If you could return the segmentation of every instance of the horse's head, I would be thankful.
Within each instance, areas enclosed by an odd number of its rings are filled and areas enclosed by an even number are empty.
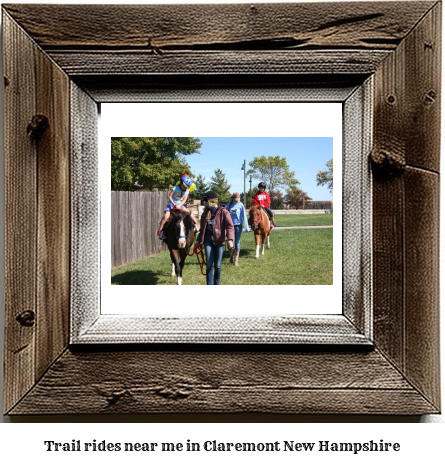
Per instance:
[[[178,248],[186,248],[186,240],[188,233],[190,229],[190,218],[189,214],[182,211],[178,211],[176,215],[175,214],[173,220],[175,230],[175,234],[178,241]]]
[[[249,215],[248,224],[250,225],[252,229],[256,229],[261,221],[262,219],[261,211],[261,207],[258,205],[254,205],[250,208]]]

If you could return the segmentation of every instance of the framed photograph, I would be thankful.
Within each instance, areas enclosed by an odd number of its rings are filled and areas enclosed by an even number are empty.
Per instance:
[[[424,414],[440,412],[439,359],[439,210],[441,2],[396,2],[194,5],[2,5],[5,112],[5,140],[6,256],[5,279],[6,308],[4,412],[9,415],[45,414],[162,413]],[[208,286],[114,286],[110,278],[111,209],[109,167],[111,137],[174,136],[186,137],[296,138],[305,136],[333,138],[333,158],[337,167],[332,252],[332,283],[325,285],[220,286],[216,291]],[[147,105],[151,116],[145,133],[139,128],[141,105]],[[337,118],[331,118],[323,105],[334,105]],[[231,292],[238,305],[221,305]],[[323,118],[337,122],[322,130]],[[113,116],[110,103],[119,107]],[[126,105],[134,119],[125,116]]]

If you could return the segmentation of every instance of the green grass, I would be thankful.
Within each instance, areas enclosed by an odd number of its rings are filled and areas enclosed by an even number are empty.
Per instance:
[[[333,225],[333,214],[326,214],[275,214],[275,223],[277,227],[302,226],[312,226]]]
[[[242,233],[241,248],[238,268],[229,263],[229,255],[225,252],[223,257],[222,266],[221,285],[244,285],[248,284],[275,285],[331,285],[333,278],[333,229],[276,230],[271,233],[271,249],[265,249],[265,255],[261,255],[258,260],[254,260],[255,250],[255,243],[253,233]],[[170,277],[171,269],[170,253],[166,252],[128,265],[112,269],[112,285],[176,285],[176,278]],[[200,270],[196,256],[187,257],[183,273],[183,285],[205,285],[206,281]]]

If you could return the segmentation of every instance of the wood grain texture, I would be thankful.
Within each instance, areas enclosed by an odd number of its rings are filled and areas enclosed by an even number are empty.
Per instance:
[[[439,280],[438,263],[439,193],[437,176],[440,158],[440,130],[439,126],[440,98],[437,89],[440,84],[439,71],[441,5],[438,4],[391,56],[386,59],[376,74],[373,161],[384,162],[374,170],[374,266],[375,342],[425,395],[439,406],[438,381],[439,363],[438,346],[429,342],[437,338],[439,308],[438,299]]]
[[[36,322],[37,328],[36,351],[36,376],[40,377],[51,363],[64,349],[68,343],[69,337],[70,285],[70,152],[70,110],[69,79],[41,50],[37,50],[35,58],[36,74],[36,114],[45,116],[48,121],[48,128],[36,139],[37,157],[37,181],[38,189],[37,196],[38,212],[37,235],[38,252],[37,259],[37,307]]]
[[[156,236],[157,229],[153,225],[158,225],[164,214],[157,205],[166,206],[168,199],[168,192],[135,192],[113,191],[111,195],[111,268],[118,267],[168,250],[167,245]]]
[[[99,249],[100,239],[98,218],[100,210],[98,136],[98,104],[86,93],[71,81],[70,86],[70,143],[71,167],[70,174],[71,192],[70,207],[72,220],[70,237],[71,267],[70,324],[70,337],[74,327],[80,328],[87,327],[93,323],[99,310],[100,300],[100,253]]]
[[[20,405],[14,409],[13,414],[102,413],[205,413],[351,413],[416,414],[436,411],[404,379],[378,352],[358,353],[353,351],[337,352],[333,350],[316,353],[255,351],[251,352],[206,351],[171,351],[84,353],[66,352]]]
[[[82,48],[88,49],[113,48],[144,49],[156,52],[174,48],[222,49],[230,47],[238,50],[294,48],[345,48],[394,49],[434,4],[434,2],[410,1],[411,2],[325,3],[320,15],[320,5],[315,3],[267,4],[165,5],[46,5],[7,4],[3,6],[45,50],[57,48],[69,49]]]
[[[35,367],[34,363],[35,349],[36,277],[37,233],[37,184],[36,180],[37,168],[36,145],[27,134],[27,127],[35,112],[35,70],[33,64],[36,49],[29,38],[7,15],[3,15],[3,42],[5,46],[3,58],[4,74],[4,98],[5,112],[4,141],[5,167],[5,371],[4,407],[7,411],[35,384]],[[28,311],[28,323],[24,320],[22,325],[16,318]]]
[[[363,74],[368,75],[376,71],[380,62],[391,52],[387,50],[350,50],[346,51],[326,50],[321,51],[289,50],[273,51],[264,50],[256,51],[206,51],[166,51],[161,54],[155,54],[151,51],[48,51],[49,56],[55,60],[64,71],[74,78],[78,76],[105,75],[128,76],[140,75],[173,74],[181,75],[185,72],[191,74],[262,74],[266,73],[333,74]]]
[[[407,38],[404,44],[407,58],[406,65],[406,92],[404,96],[406,111],[405,119],[407,123],[406,148],[406,164],[439,172],[440,162],[440,145],[439,141],[440,131],[441,99],[441,57],[442,49],[441,45],[442,33],[442,3],[438,3],[413,31]]]
[[[436,405],[440,406],[440,356],[439,345],[432,342],[438,340],[440,327],[439,314],[439,231],[440,227],[439,218],[439,187],[440,183],[438,174],[415,168],[407,167],[405,175],[405,255],[406,263],[405,282],[406,289],[405,350],[405,369],[408,379]],[[433,156],[428,158],[433,161]]]
[[[440,2],[398,2],[295,4],[149,6],[119,5],[4,5],[6,209],[6,292],[5,411],[12,414],[199,412],[236,413],[358,413],[411,414],[436,413],[440,410],[438,356],[438,201],[440,86]],[[57,217],[66,225],[63,154],[66,129],[63,110],[56,108],[65,102],[63,71],[54,69],[45,53],[71,76],[71,149],[89,168],[95,164],[97,104],[85,93],[112,101],[118,93],[147,95],[170,82],[172,90],[217,89],[221,83],[239,90],[262,85],[268,73],[269,84],[291,88],[297,80],[307,86],[323,81],[342,87],[348,80],[362,83],[368,72],[375,76],[372,158],[375,164],[373,186],[374,334],[375,350],[326,346],[319,349],[273,351],[260,345],[249,351],[239,348],[148,347],[141,351],[118,347],[105,351],[104,347],[68,348],[57,358],[66,336],[63,308],[37,315],[39,325],[55,324],[37,332],[31,318],[46,298],[53,307],[64,303],[63,290],[51,295],[50,288],[63,280],[65,259],[47,247],[49,237],[63,243],[67,236],[49,216],[54,205]],[[26,134],[26,127],[39,108],[47,114],[50,132],[56,128],[62,136],[57,141],[44,131],[42,143],[62,150],[47,157],[40,174],[37,142]],[[48,185],[50,168],[56,168],[59,190],[54,197],[37,186],[38,175]],[[88,208],[77,205],[71,226],[94,227]],[[81,279],[77,288],[70,291],[85,305],[97,305],[97,296],[84,295]],[[55,85],[54,94],[48,91],[48,82]],[[79,271],[83,263],[73,260]]]

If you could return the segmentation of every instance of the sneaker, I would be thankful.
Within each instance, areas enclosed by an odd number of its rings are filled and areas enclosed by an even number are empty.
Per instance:
[[[161,232],[163,233],[159,236],[160,240],[165,240],[167,237],[165,233],[166,232]]]
[[[160,236],[162,232],[162,229],[159,229],[157,232],[157,236]]]
[[[271,224],[271,229],[275,228],[276,227],[274,223]]]
[[[194,226],[194,228],[195,232],[199,232],[200,230],[200,226],[196,223]]]

